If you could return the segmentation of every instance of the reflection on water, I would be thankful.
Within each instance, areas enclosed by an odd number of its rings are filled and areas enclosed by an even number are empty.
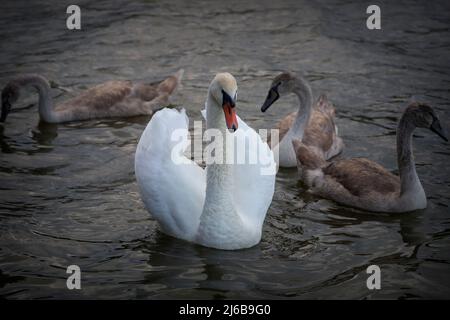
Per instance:
[[[277,178],[276,192],[264,226],[262,242],[256,247],[236,252],[225,252],[200,247],[164,235],[142,205],[134,178],[134,152],[139,137],[148,121],[147,117],[92,121],[55,125],[39,123],[35,95],[31,90],[25,92],[0,130],[0,295],[9,298],[337,298],[444,298],[450,295],[450,233],[449,196],[450,176],[448,166],[450,147],[424,130],[417,130],[414,140],[417,169],[429,199],[428,209],[408,214],[383,215],[357,211],[310,195],[296,178],[296,170],[282,169]],[[191,119],[199,119],[208,84],[217,71],[229,71],[236,76],[239,86],[238,114],[256,128],[269,128],[295,107],[294,97],[284,98],[263,116],[259,111],[272,77],[283,69],[302,71],[311,82],[315,95],[326,93],[337,107],[339,132],[346,142],[345,156],[367,156],[396,172],[395,137],[396,121],[409,100],[418,99],[431,103],[437,110],[445,127],[450,128],[449,105],[449,4],[445,1],[419,1],[394,4],[381,2],[383,31],[370,31],[365,28],[365,3],[339,1],[248,1],[216,2],[197,0],[188,3],[149,1],[77,1],[82,10],[82,31],[76,32],[65,30],[65,4],[49,0],[37,3],[10,1],[2,2],[0,35],[2,40],[0,80],[1,87],[13,74],[29,72],[41,73],[58,84],[53,94],[57,103],[93,84],[112,79],[157,80],[183,67],[186,71],[183,88],[174,98],[174,104],[186,108]],[[82,290],[75,292],[65,289],[66,266],[77,263],[82,269]],[[371,264],[380,265],[382,272],[382,290],[375,292],[366,289],[366,267]]]

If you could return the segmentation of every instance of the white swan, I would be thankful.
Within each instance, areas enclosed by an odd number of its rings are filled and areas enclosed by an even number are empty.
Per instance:
[[[179,151],[177,156],[183,157],[183,164],[175,164],[171,155],[177,142],[170,138],[175,130],[183,130],[184,139],[188,141],[188,119],[184,110],[180,112],[172,109],[164,109],[156,113],[147,126],[138,143],[135,159],[135,173],[143,201],[147,209],[160,224],[164,232],[172,236],[213,248],[230,250],[246,248],[256,245],[260,241],[263,223],[274,192],[276,167],[272,152],[255,131],[246,125],[235,113],[235,104],[237,89],[236,81],[230,73],[217,74],[210,85],[206,102],[206,129],[217,129],[225,138],[243,138],[247,141],[256,141],[256,145],[247,142],[244,149],[234,149],[236,157],[239,151],[246,153],[246,162],[242,164],[222,164],[216,163],[208,164],[204,169],[183,155],[184,149]],[[223,152],[224,159],[231,150],[229,145],[224,143],[216,152]],[[250,164],[248,157],[257,153],[259,157],[256,164]],[[263,169],[272,168],[270,175]],[[237,130],[231,134],[228,129]]]

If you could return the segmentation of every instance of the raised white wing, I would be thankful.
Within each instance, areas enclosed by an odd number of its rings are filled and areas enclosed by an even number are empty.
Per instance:
[[[135,157],[135,172],[142,199],[147,209],[162,226],[166,233],[190,241],[194,241],[203,207],[205,198],[206,182],[206,171],[183,155],[189,142],[188,119],[184,109],[180,111],[166,108],[156,112],[148,124],[141,137],[138,144]]]

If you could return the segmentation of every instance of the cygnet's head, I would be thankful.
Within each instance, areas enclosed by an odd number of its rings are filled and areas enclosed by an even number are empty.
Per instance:
[[[275,102],[279,99],[280,96],[289,93],[293,92],[295,85],[299,78],[294,74],[290,72],[284,72],[277,76],[276,76],[271,85],[266,99],[261,108],[261,111],[264,112]]]
[[[426,104],[422,103],[415,102],[410,104],[404,112],[403,118],[410,123],[411,123],[416,127],[425,128],[429,129],[435,133],[440,137],[446,141],[449,141],[446,133],[441,126],[439,119],[436,113],[433,108]]]
[[[18,100],[19,96],[19,86],[15,85],[14,82],[11,82],[7,85],[6,85],[2,91],[1,96],[1,103],[2,101],[1,109],[0,122],[4,122],[6,119],[11,110],[12,104],[16,102]]]

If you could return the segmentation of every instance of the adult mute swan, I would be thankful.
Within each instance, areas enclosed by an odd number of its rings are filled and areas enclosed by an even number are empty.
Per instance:
[[[412,140],[413,132],[416,127],[429,128],[446,141],[448,140],[441,127],[438,117],[432,108],[426,104],[412,103],[404,112],[399,122],[397,132],[397,155],[399,171],[399,176],[394,175],[380,165],[365,158],[358,158],[338,160],[330,163],[325,161],[307,146],[298,140],[294,140],[293,145],[302,169],[303,180],[310,188],[313,193],[340,203],[370,211],[381,212],[406,212],[425,208],[427,204],[427,199],[423,188],[416,172],[412,148]]]
[[[245,154],[245,163],[237,164],[235,158],[229,163],[213,162],[211,154],[206,155],[206,169],[202,168],[194,162],[183,155],[188,142],[188,119],[184,110],[163,109],[155,114],[144,131],[138,144],[135,159],[135,172],[142,199],[147,209],[160,224],[164,232],[172,236],[212,248],[231,250],[246,248],[256,245],[261,239],[263,223],[274,193],[276,167],[272,152],[255,131],[249,127],[236,114],[235,104],[237,95],[236,79],[230,73],[218,73],[210,84],[206,101],[206,131],[219,133],[224,138],[224,143],[218,145],[213,154],[223,154],[223,160],[231,153],[237,156]],[[181,129],[184,147],[179,149],[179,139],[173,139],[173,134]],[[239,148],[225,142],[234,139],[246,142]],[[257,154],[257,161],[252,162],[248,159]]]
[[[130,81],[109,81],[91,88],[83,92],[76,97],[54,106],[50,92],[50,84],[43,76],[34,74],[24,74],[13,79],[2,89],[2,105],[0,122],[4,122],[10,112],[12,104],[18,100],[21,87],[28,86],[34,87],[38,91],[39,97],[39,114],[42,121],[50,123],[58,123],[99,118],[126,117],[141,115],[151,115],[156,111],[169,104],[169,97],[179,85],[184,70],[180,70],[175,74],[162,81],[153,83],[134,83]]]
[[[335,156],[341,152],[343,148],[343,143],[341,138],[337,136],[337,128],[334,122],[335,114],[335,108],[328,100],[325,95],[321,95],[313,107],[313,97],[311,88],[307,81],[302,77],[289,72],[283,72],[273,80],[266,99],[260,111],[265,112],[281,95],[292,93],[296,94],[299,100],[298,111],[291,113],[281,120],[276,127],[279,131],[279,144],[272,146],[270,140],[267,142],[278,155],[280,167],[297,167],[297,161],[295,153],[292,147],[292,142],[295,138],[301,140],[305,144],[312,148],[325,159],[329,159]]]

